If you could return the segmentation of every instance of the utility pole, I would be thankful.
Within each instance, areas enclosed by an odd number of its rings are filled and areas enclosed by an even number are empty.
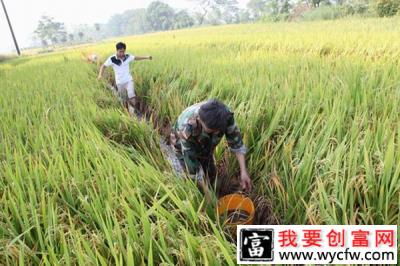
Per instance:
[[[22,54],[20,52],[20,51],[15,35],[9,18],[5,5],[3,1],[4,0],[1,0],[2,6],[8,23],[11,33],[13,39],[18,55]]]

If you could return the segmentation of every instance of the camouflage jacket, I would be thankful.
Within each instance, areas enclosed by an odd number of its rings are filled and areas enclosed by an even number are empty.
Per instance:
[[[233,115],[228,122],[227,128],[225,132],[211,133],[207,133],[202,130],[201,124],[198,120],[199,117],[198,112],[201,106],[204,102],[203,102],[192,105],[183,111],[174,125],[171,136],[171,143],[173,146],[178,158],[184,161],[186,167],[191,177],[197,180],[201,180],[203,178],[204,172],[200,164],[199,160],[212,158],[214,150],[225,134],[229,148],[233,152],[246,153],[246,148],[242,141],[242,137],[238,128],[235,123]]]

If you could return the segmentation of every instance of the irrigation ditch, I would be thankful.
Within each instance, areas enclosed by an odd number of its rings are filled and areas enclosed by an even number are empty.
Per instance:
[[[128,113],[131,119],[136,119],[140,121],[144,121],[149,124],[157,135],[162,156],[168,161],[171,167],[175,172],[177,176],[184,178],[185,174],[169,142],[169,136],[171,132],[171,121],[166,120],[159,117],[156,110],[145,103],[145,95],[136,95],[136,102],[135,107],[129,107]],[[238,174],[233,177],[228,175],[228,160],[224,158],[216,162],[217,170],[217,180],[216,187],[214,187],[217,198],[223,197],[225,195],[238,192],[240,191],[240,186]],[[273,211],[273,205],[272,201],[263,195],[259,195],[254,192],[247,195],[252,199],[255,207],[255,215],[253,221],[254,224],[264,225],[271,224],[280,224],[280,217]],[[117,89],[114,80],[112,76],[106,76],[104,84],[104,89],[112,92],[114,99],[101,99],[96,102],[101,109],[107,106],[125,108],[119,103]],[[124,146],[131,146],[135,147],[135,144],[130,142],[129,140],[121,141],[114,139],[113,140]],[[93,68],[94,74],[98,72],[98,64],[92,64],[97,66]]]

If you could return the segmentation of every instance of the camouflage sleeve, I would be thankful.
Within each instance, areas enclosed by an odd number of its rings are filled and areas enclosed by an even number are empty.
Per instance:
[[[234,116],[232,115],[228,122],[227,130],[226,130],[225,134],[230,150],[235,153],[240,152],[238,153],[246,154],[247,149],[243,142],[242,137],[240,131],[237,126],[234,119]]]

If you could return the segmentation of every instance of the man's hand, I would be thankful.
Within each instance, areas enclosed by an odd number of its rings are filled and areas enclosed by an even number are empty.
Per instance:
[[[248,173],[246,169],[245,171],[241,171],[241,181],[240,179],[241,186],[244,192],[251,192],[252,188],[252,183]]]
[[[243,153],[238,152],[236,153],[235,153],[240,166],[240,172],[241,174],[240,179],[240,183],[242,188],[244,192],[250,192],[252,188],[252,183],[246,167],[245,158]]]
[[[151,55],[149,56],[135,56],[135,60],[137,61],[146,60],[152,60],[152,56]]]

